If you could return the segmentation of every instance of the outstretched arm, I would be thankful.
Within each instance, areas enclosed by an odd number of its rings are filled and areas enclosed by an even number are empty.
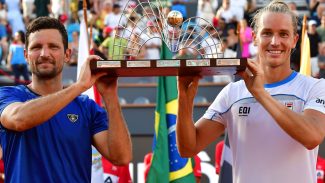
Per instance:
[[[40,97],[36,99],[25,102],[15,102],[7,106],[3,111],[1,115],[1,123],[5,128],[16,131],[24,131],[39,125],[43,123],[52,117],[63,108],[73,100],[73,99],[92,86],[96,79],[103,75],[103,72],[93,76],[90,75],[89,62],[92,60],[100,59],[96,56],[90,56],[84,64],[81,72],[81,76],[77,82],[73,84],[69,87],[54,93]]]
[[[94,145],[101,154],[107,159],[114,164],[119,165],[124,165],[129,163],[132,159],[132,145],[130,135],[125,121],[122,112],[119,102],[118,98],[117,85],[117,78],[113,78],[108,76],[102,76],[96,83],[97,88],[103,98],[108,115],[109,119],[109,130],[104,131],[96,134],[93,139]]]
[[[176,127],[176,133],[178,149],[181,156],[186,157],[192,157],[203,149],[214,140],[222,134],[224,130],[224,126],[222,124],[206,119],[202,118],[197,121],[194,126],[193,119],[193,109],[194,105],[193,101],[197,91],[198,85],[199,77],[183,76],[179,76],[178,81],[178,102],[179,106]]]
[[[256,99],[269,113],[275,120],[282,129],[293,138],[299,142],[303,145],[308,149],[312,149],[319,145],[323,141],[325,133],[325,114],[315,110],[309,109],[300,114],[293,111],[289,109],[285,106],[280,103],[271,96],[264,88],[264,74],[259,63],[257,62],[248,61],[248,67],[252,73],[252,75],[249,75],[245,72],[240,73],[245,82],[247,87],[250,92]]]

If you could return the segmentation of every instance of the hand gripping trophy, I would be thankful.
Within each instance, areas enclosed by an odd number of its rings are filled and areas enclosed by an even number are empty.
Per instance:
[[[179,11],[168,11],[166,7],[168,1],[152,0],[129,0],[126,4],[119,21],[119,23],[115,31],[112,51],[109,60],[99,61],[92,63],[91,67],[93,71],[103,70],[107,70],[110,74],[118,76],[155,76],[178,75],[216,75],[225,74],[230,75],[235,73],[240,70],[245,70],[247,61],[246,59],[229,58],[225,59],[221,50],[221,42],[217,31],[209,21],[199,17],[191,17],[185,20]],[[176,54],[185,49],[191,51],[192,58],[171,59],[167,60],[155,59],[138,59],[145,44],[152,39],[160,39],[172,53]]]

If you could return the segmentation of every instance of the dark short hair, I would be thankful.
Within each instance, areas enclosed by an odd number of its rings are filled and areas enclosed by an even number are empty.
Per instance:
[[[114,3],[113,5],[113,9],[122,7],[117,3]]]
[[[29,39],[30,34],[43,29],[55,29],[59,31],[62,37],[62,41],[64,46],[64,50],[67,50],[68,48],[68,37],[67,32],[63,24],[57,19],[49,17],[45,17],[45,16],[43,17],[39,17],[32,21],[27,27],[27,29],[25,39],[25,48],[28,49],[29,41],[28,37]],[[50,34],[49,36],[51,36]]]

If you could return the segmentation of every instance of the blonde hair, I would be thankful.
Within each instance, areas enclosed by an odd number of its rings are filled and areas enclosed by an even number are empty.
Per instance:
[[[292,22],[293,30],[295,34],[297,33],[298,17],[291,11],[286,3],[280,0],[273,0],[272,2],[265,7],[257,11],[257,12],[253,18],[251,27],[253,27],[254,31],[257,32],[259,27],[260,21],[261,18],[263,14],[268,12],[277,13],[289,14],[291,16]]]

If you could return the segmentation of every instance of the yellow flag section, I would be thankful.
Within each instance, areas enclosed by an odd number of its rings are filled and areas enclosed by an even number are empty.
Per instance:
[[[306,16],[304,16],[303,23],[302,33],[301,44],[301,52],[300,69],[300,73],[307,76],[311,76],[311,68],[310,51],[310,42],[306,29]]]
[[[155,114],[155,132],[153,142],[153,154],[149,171],[146,181],[146,183],[195,183],[195,178],[193,172],[193,166],[191,158],[183,158],[179,155],[176,143],[176,122],[178,106],[177,98],[178,98],[176,76],[171,76],[167,77],[158,77],[157,100],[157,104]],[[167,49],[163,43],[162,58],[169,59],[171,58],[171,53]]]

